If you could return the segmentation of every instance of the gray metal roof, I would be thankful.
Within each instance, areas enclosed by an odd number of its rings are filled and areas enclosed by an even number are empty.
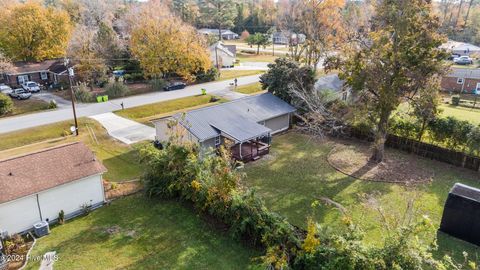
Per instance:
[[[317,90],[322,90],[327,89],[332,90],[338,92],[342,90],[344,85],[344,81],[339,78],[337,74],[329,74],[331,75],[326,75],[319,78],[318,79],[315,83],[314,88]]]
[[[450,72],[447,75],[447,77],[463,78],[476,79],[480,79],[480,69],[472,68],[452,68]]]
[[[238,142],[242,142],[271,132],[271,130],[259,123],[266,120],[289,113],[294,112],[296,109],[277,97],[269,93],[251,96],[225,103],[209,107],[193,110],[186,113],[178,114],[172,116],[175,118],[196,137],[198,138],[200,142],[221,135],[222,132]]]

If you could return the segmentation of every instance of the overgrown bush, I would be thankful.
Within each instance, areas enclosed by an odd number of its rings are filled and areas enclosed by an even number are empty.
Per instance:
[[[124,84],[121,82],[112,82],[107,85],[106,88],[105,94],[109,96],[109,98],[115,98],[127,96],[130,91],[128,87]]]
[[[95,97],[94,96],[87,85],[85,83],[81,83],[77,89],[75,91],[75,95],[76,101],[84,103],[94,102],[95,101]]]
[[[123,76],[125,81],[128,82],[133,82],[142,81],[144,80],[144,76],[143,73],[128,73],[130,74],[126,74]]]
[[[0,116],[4,115],[12,111],[14,106],[13,103],[13,102],[10,97],[2,93],[0,93]]]
[[[452,117],[448,117],[446,118],[438,118],[431,122],[428,128],[429,133],[436,143],[442,144],[453,150],[458,150],[463,151],[469,147],[468,142],[469,133],[474,129],[474,125],[473,125],[467,121],[462,121]]]
[[[149,84],[152,90],[155,91],[163,91],[164,86],[165,87],[167,83],[164,79],[158,78],[157,78],[149,81]]]
[[[56,101],[52,99],[49,103],[48,105],[48,109],[53,109],[57,108],[57,103]]]
[[[208,82],[216,80],[219,76],[218,70],[217,69],[213,67],[214,68],[211,68],[206,71],[203,70],[197,73],[196,76],[196,81],[197,83],[201,83]]]
[[[459,95],[455,95],[451,97],[452,105],[456,106],[460,105],[460,97]]]

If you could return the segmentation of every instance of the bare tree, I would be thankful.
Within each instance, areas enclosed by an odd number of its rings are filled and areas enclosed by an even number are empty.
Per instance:
[[[7,72],[12,71],[14,67],[10,60],[1,52],[0,53],[0,74]]]

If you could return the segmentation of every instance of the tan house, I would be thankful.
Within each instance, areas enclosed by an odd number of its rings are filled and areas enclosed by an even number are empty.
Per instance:
[[[480,92],[480,69],[470,68],[452,68],[450,72],[442,78],[441,83],[442,90],[445,91],[459,93],[475,93],[476,91]]]
[[[234,159],[248,161],[255,160],[268,153],[269,151],[272,135],[289,129],[291,125],[291,118],[296,109],[277,97],[269,93],[259,95],[250,96],[214,106],[193,110],[183,114],[177,114],[171,117],[164,118],[153,121],[156,129],[156,140],[160,142],[166,141],[171,134],[173,128],[177,129],[176,131],[183,135],[183,139],[197,143],[199,142],[201,149],[216,148],[222,145],[227,145],[231,148]],[[178,122],[178,125],[171,125],[172,120]]]
[[[216,66],[220,67],[218,68],[233,67],[236,61],[236,46],[234,45],[226,45],[221,42],[217,42],[215,43],[209,47],[210,59],[213,65]]]

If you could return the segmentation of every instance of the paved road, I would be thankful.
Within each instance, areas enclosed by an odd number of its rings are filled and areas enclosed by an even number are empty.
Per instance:
[[[125,108],[129,108],[152,103],[170,100],[184,97],[197,95],[201,93],[202,88],[206,89],[207,93],[218,94],[220,95],[229,93],[231,80],[227,81],[214,82],[189,86],[182,90],[166,92],[158,92],[135,96],[117,99],[105,103],[83,104],[78,104],[77,109],[77,117],[91,116],[115,111],[121,109],[121,103],[124,103]],[[0,120],[0,133],[4,133],[32,127],[68,120],[73,118],[73,114],[71,108],[67,107],[51,111],[6,118]],[[238,85],[244,85],[254,83],[259,81],[259,75],[252,75],[254,76],[238,77]]]
[[[147,140],[154,140],[155,136],[155,129],[151,127],[145,125],[119,116],[113,113],[112,112],[91,116],[89,117],[96,120],[105,127],[109,135],[122,142],[126,144],[131,144],[142,141]]]

